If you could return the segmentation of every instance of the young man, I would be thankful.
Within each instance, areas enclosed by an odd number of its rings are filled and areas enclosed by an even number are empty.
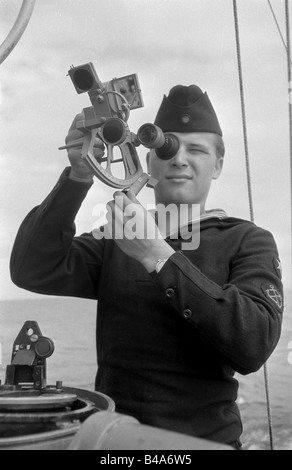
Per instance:
[[[158,181],[155,191],[157,204],[193,207],[197,203],[200,207],[200,246],[196,249],[182,249],[182,238],[122,239],[110,240],[105,237],[98,240],[90,233],[74,238],[74,218],[92,183],[92,172],[80,158],[80,149],[68,150],[71,168],[66,169],[52,192],[42,204],[31,212],[24,221],[17,236],[11,259],[12,280],[19,286],[39,293],[98,299],[97,338],[98,369],[95,389],[114,398],[118,412],[134,416],[142,423],[240,447],[242,425],[236,402],[238,386],[233,373],[249,374],[260,368],[274,350],[280,336],[283,306],[278,254],[272,234],[247,221],[229,217],[222,211],[205,211],[205,205],[212,180],[219,177],[223,165],[224,148],[220,126],[208,95],[194,85],[187,87],[179,85],[171,89],[168,97],[164,97],[155,122],[164,132],[173,133],[179,140],[179,150],[170,160],[160,160],[153,149],[148,158],[148,170]],[[154,217],[149,217],[130,190],[127,194],[118,192],[109,206],[108,227],[114,223],[123,230],[126,221],[125,212],[130,204],[137,204],[136,225],[148,223],[150,233],[156,229]],[[75,127],[75,119],[67,138],[67,144],[83,136]]]

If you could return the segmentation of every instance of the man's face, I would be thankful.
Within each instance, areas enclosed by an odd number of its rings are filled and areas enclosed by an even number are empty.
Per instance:
[[[179,138],[180,146],[178,152],[172,159],[166,161],[158,158],[153,150],[150,152],[150,156],[148,162],[148,170],[151,175],[159,181],[155,188],[156,204],[161,203],[167,205],[171,203],[180,204],[200,204],[203,211],[209,191],[212,179],[217,179],[221,172],[223,164],[223,158],[216,157],[215,142],[216,135],[209,133],[172,133]]]

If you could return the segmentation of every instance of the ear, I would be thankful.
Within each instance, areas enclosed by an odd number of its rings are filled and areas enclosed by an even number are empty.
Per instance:
[[[217,179],[218,179],[221,173],[223,166],[224,162],[224,158],[222,157],[217,157],[215,163],[212,179],[216,180]]]

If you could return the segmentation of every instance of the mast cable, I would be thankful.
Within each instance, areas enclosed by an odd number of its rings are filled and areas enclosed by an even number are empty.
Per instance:
[[[243,129],[244,145],[245,150],[246,170],[247,174],[248,196],[249,200],[250,220],[254,223],[254,216],[253,203],[252,192],[251,179],[250,166],[249,151],[248,147],[247,126],[246,117],[245,102],[243,80],[242,64],[241,55],[241,51],[239,31],[239,26],[237,8],[237,4],[236,0],[233,0],[236,40],[237,54],[239,79],[240,93],[242,116]]]
[[[254,214],[252,192],[250,169],[249,152],[248,148],[247,127],[245,106],[245,102],[243,80],[242,66],[241,51],[240,41],[239,26],[237,4],[237,0],[233,0],[234,20],[235,25],[236,43],[237,52],[238,68],[239,79],[240,93],[242,116],[243,128],[243,132],[245,152],[246,167],[247,177],[248,193],[249,201],[250,219],[254,224]],[[268,422],[270,441],[270,449],[274,451],[273,438],[273,434],[270,402],[269,391],[268,378],[267,365],[265,362],[264,367],[264,377],[266,398],[267,412]],[[291,124],[292,122],[292,112],[291,114]]]
[[[292,98],[290,89],[292,85],[291,54],[290,28],[289,19],[290,18],[289,11],[289,4],[288,0],[285,0],[285,12],[286,24],[287,46],[287,58],[288,80],[288,87],[289,95],[288,93],[289,100],[288,98],[289,121],[289,128],[290,150],[290,196],[291,200],[290,204],[292,209]],[[292,212],[291,215],[291,234],[292,232]]]
[[[277,18],[271,3],[270,0],[267,0],[272,14],[274,19],[279,33],[283,44],[287,52],[287,46],[284,39],[283,35],[281,31],[280,26],[278,22]]]

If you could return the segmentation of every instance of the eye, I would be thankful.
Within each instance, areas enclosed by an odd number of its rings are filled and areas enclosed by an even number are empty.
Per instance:
[[[189,147],[188,152],[191,154],[206,154],[208,153],[206,149],[199,147]]]

